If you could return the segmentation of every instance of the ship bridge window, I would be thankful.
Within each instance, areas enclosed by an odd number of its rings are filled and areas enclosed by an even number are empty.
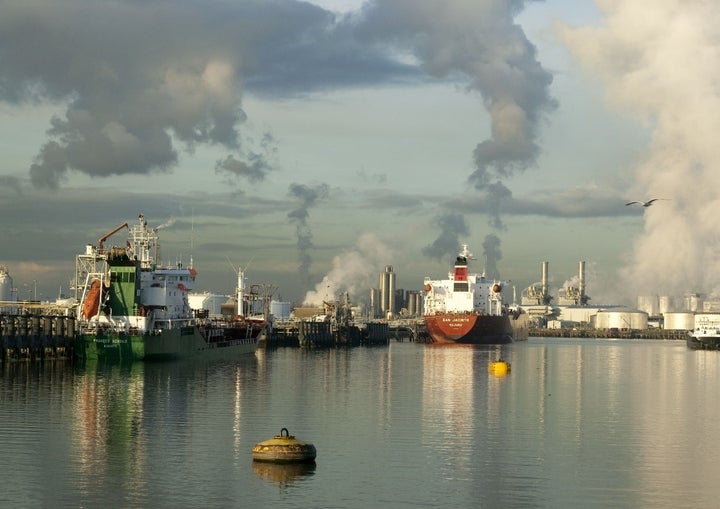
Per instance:
[[[468,283],[465,281],[461,282],[455,282],[454,285],[453,291],[456,292],[467,292],[468,290]]]
[[[135,283],[135,273],[131,272],[111,272],[110,277],[110,282],[121,283]]]

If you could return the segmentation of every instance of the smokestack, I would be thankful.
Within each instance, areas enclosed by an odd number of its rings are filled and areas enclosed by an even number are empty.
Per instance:
[[[547,297],[548,293],[548,271],[549,261],[542,261],[541,279],[541,283],[542,287],[541,288],[543,300]]]
[[[585,261],[579,261],[579,286],[580,304],[584,304],[585,300]]]

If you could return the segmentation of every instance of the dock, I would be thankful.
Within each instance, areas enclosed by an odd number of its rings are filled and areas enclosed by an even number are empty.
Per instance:
[[[0,349],[2,361],[66,359],[72,359],[74,355],[75,335],[75,318],[70,316],[7,314],[0,316]]]

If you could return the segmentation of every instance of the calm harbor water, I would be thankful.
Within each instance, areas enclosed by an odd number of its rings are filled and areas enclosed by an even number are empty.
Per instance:
[[[392,343],[386,347],[309,351],[291,348],[261,351],[238,362],[137,364],[126,366],[6,363],[0,378],[0,469],[2,476],[0,507],[59,508],[218,508],[263,507],[282,508],[453,507],[524,508],[627,507],[638,508],[715,507],[720,497],[720,446],[714,436],[720,429],[720,352],[689,351],[682,341],[532,338],[528,341],[500,347],[439,347],[410,343]],[[314,443],[319,453],[314,467],[253,464],[252,445],[278,434],[284,426],[297,438]],[[487,364],[500,356],[511,363],[512,371],[502,378],[488,373]]]

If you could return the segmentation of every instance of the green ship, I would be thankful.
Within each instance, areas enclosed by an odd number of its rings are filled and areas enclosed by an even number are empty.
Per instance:
[[[160,265],[158,228],[149,228],[143,214],[139,214],[139,222],[131,227],[124,223],[99,239],[97,245],[87,244],[85,252],[76,256],[75,287],[77,303],[77,326],[76,355],[83,360],[115,360],[126,361],[207,358],[231,359],[235,356],[255,353],[260,335],[264,333],[267,323],[264,319],[247,319],[240,315],[212,319],[192,310],[188,302],[188,293],[194,289],[197,272],[192,266],[184,267],[182,263],[167,267]],[[104,245],[108,238],[126,227],[130,234],[124,246],[106,249]]]

